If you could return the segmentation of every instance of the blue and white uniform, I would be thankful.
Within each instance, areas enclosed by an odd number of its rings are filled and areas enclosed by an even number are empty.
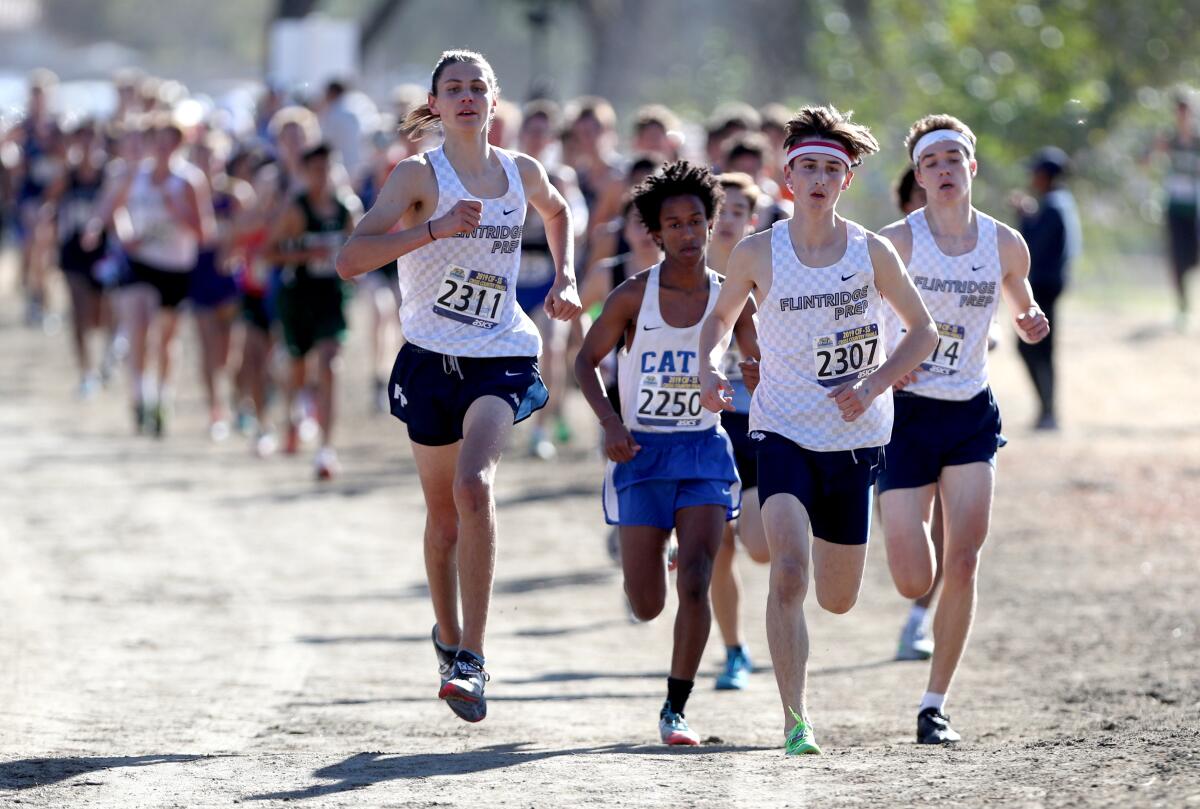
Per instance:
[[[922,208],[906,217],[912,234],[912,253],[908,268],[914,283],[937,326],[939,342],[918,368],[917,380],[896,394],[894,435],[887,448],[888,467],[879,477],[880,490],[917,487],[936,482],[943,467],[978,462],[994,463],[995,452],[1002,442],[1000,414],[988,383],[987,335],[1000,297],[1002,275],[995,219],[976,211],[978,235],[974,249],[960,256],[948,256],[937,246]],[[889,307],[889,323],[896,343],[903,336],[903,326]]]
[[[473,401],[488,395],[503,399],[513,408],[515,421],[521,421],[546,404],[549,396],[536,365],[542,342],[534,324],[516,303],[516,284],[521,262],[521,238],[527,203],[519,171],[511,154],[501,149],[493,149],[505,172],[509,187],[500,197],[482,199],[481,223],[473,232],[437,240],[398,259],[398,280],[401,296],[400,320],[406,343],[397,357],[389,388],[392,414],[406,423],[412,441],[431,446],[450,444],[462,439],[462,420]],[[442,217],[460,200],[477,198],[468,192],[441,148],[425,153],[438,184],[438,200],[430,219]]]
[[[832,265],[814,268],[801,263],[792,243],[788,220],[774,224],[771,230],[771,282],[759,305],[760,382],[750,407],[750,438],[758,445],[760,503],[777,494],[791,494],[805,506],[815,536],[838,544],[864,544],[869,533],[870,489],[882,459],[882,446],[889,441],[892,425],[892,401],[890,389],[880,394],[856,421],[845,422],[836,403],[828,395],[836,386],[872,375],[886,360],[886,330],[882,300],[876,288],[867,232],[857,224],[843,219],[848,244],[842,257]]]
[[[675,512],[684,507],[704,505],[725,505],[728,520],[735,518],[740,505],[740,484],[729,439],[720,426],[718,415],[703,408],[700,402],[700,377],[699,338],[702,324],[716,304],[721,282],[720,275],[708,269],[709,298],[702,317],[693,325],[680,329],[665,322],[659,302],[661,263],[650,268],[632,342],[617,358],[622,420],[640,446],[640,451],[629,462],[608,464],[603,495],[606,520],[610,524],[655,526],[669,531],[675,524]],[[727,343],[717,349],[724,353]]]

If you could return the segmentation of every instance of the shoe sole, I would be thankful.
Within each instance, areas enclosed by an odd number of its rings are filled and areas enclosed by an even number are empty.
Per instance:
[[[789,756],[812,755],[821,755],[822,751],[819,747],[813,746],[806,749],[794,751],[785,751],[785,755]]]
[[[722,691],[738,691],[746,689],[746,684],[742,684],[727,682],[725,682],[718,680],[715,685],[715,690]]]
[[[475,697],[462,691],[450,683],[444,683],[439,691],[438,697],[445,702],[455,714],[465,721],[475,723],[483,720],[486,716],[486,700]]]
[[[932,659],[932,652],[926,653],[914,650],[902,650],[897,652],[894,660],[899,661],[920,661]]]
[[[699,746],[699,740],[698,738],[677,733],[673,733],[664,739],[663,743],[669,746]]]
[[[954,745],[961,741],[961,737],[954,739],[930,740],[918,739],[917,742],[919,745],[942,746]]]

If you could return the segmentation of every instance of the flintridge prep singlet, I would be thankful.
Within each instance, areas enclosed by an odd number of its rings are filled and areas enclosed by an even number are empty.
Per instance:
[[[1002,276],[997,240],[997,225],[993,218],[976,211],[978,233],[975,248],[962,256],[948,256],[937,246],[925,216],[925,209],[911,213],[907,218],[912,235],[912,254],[908,264],[908,271],[938,330],[938,343],[918,368],[917,381],[904,388],[910,393],[949,401],[966,401],[980,393],[988,385],[987,334],[996,310]],[[886,308],[888,316],[889,351],[893,350],[905,331],[899,318],[890,306]]]
[[[884,446],[890,439],[894,411],[890,388],[877,396],[866,411],[853,422],[844,422],[837,404],[828,395],[835,386],[869,376],[886,360],[884,314],[877,289],[865,229],[846,219],[847,247],[841,259],[829,267],[810,267],[800,262],[789,235],[789,220],[774,223],[771,230],[772,279],[758,309],[758,334],[761,353],[760,382],[750,405],[750,429],[778,433],[806,449],[825,452]]]
[[[402,331],[407,341],[428,350],[460,357],[536,357],[541,351],[541,338],[534,324],[516,303],[516,284],[520,267],[520,245],[527,203],[516,162],[506,150],[494,149],[508,179],[508,190],[499,198],[481,199],[482,213],[479,226],[471,233],[439,239],[398,259],[398,277],[402,302],[400,313]],[[446,157],[442,147],[426,153],[438,184],[438,201],[430,219],[444,216],[459,200],[476,200],[475,196],[469,193]]]

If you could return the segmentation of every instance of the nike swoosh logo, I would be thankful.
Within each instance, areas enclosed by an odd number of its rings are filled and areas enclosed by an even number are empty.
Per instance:
[[[662,327],[663,326],[658,326],[652,327],[644,325],[643,328],[645,331],[661,329]]]
[[[722,489],[721,492],[724,495],[729,495],[731,494],[731,490],[727,489]]]
[[[510,210],[504,210],[502,215],[506,216],[510,215],[520,209],[518,208],[514,208]]]
[[[976,266],[972,265],[971,269],[973,270],[971,271],[978,271],[984,268],[985,265]]]
[[[519,376],[522,374],[519,372],[515,372],[517,373],[505,371],[505,376],[512,377]]]
[[[849,279],[854,277],[857,273],[852,273],[849,275],[841,276],[841,279],[843,282],[849,280]]]

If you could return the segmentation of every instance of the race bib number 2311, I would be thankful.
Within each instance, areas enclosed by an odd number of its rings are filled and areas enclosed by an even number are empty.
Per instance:
[[[450,265],[444,273],[433,308],[435,314],[479,328],[489,330],[496,328],[504,311],[505,299],[508,293],[508,281],[503,276]]]

